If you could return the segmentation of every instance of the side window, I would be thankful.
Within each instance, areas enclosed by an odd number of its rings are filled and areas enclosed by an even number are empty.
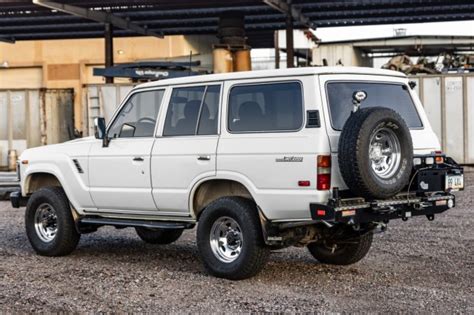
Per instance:
[[[133,94],[123,107],[108,131],[109,137],[114,138],[147,137],[153,137],[157,118],[163,97],[164,93],[164,90],[156,90],[154,91],[141,92]]]
[[[204,100],[202,106],[197,135],[210,135],[217,134],[218,120],[219,113],[220,93],[220,86],[215,85],[213,86],[208,86],[206,92]]]
[[[220,85],[212,85],[208,86],[188,87],[173,89],[167,113],[163,135],[166,136],[201,135],[210,135],[217,134],[217,130],[220,95]]]
[[[297,130],[302,127],[303,117],[302,88],[300,84],[296,82],[291,82],[287,83],[279,83],[252,85],[238,86],[232,88],[229,97],[229,108],[228,125],[230,131],[239,132],[257,132],[286,131]]]

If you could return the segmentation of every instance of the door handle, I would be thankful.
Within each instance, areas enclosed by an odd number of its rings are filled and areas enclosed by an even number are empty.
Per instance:
[[[134,156],[133,161],[142,162],[145,160],[141,157],[135,157]]]
[[[200,161],[208,161],[212,158],[209,156],[199,156],[197,159]]]

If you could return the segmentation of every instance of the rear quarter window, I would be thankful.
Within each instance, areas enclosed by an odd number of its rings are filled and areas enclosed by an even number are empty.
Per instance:
[[[252,85],[235,86],[231,90],[229,98],[228,129],[232,132],[244,133],[261,132],[296,131],[302,127],[303,119],[303,111],[302,88],[300,82],[285,82],[281,83],[264,83]]]
[[[392,109],[399,113],[406,123],[409,128],[415,129],[424,127],[406,85],[393,83],[357,82],[336,82],[327,82],[326,87],[332,127],[336,130],[341,131],[353,108],[352,99],[353,92],[362,90],[367,93],[367,98],[361,103],[361,108],[376,107],[384,107]]]

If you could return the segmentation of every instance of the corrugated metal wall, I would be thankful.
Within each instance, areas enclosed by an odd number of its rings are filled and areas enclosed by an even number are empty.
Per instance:
[[[441,75],[422,75],[409,77],[417,83],[416,91],[419,95],[431,124],[442,144],[443,151],[454,158],[458,163],[467,164],[474,164],[474,74],[445,74]]]
[[[19,156],[24,149],[42,145],[63,142],[73,138],[74,134],[73,115],[73,97],[74,93],[72,89],[18,89],[14,90],[0,90],[0,169],[4,169],[8,167],[8,154],[9,150],[16,150]]]
[[[84,91],[83,100],[84,115],[83,120],[84,124],[83,129],[83,136],[90,136],[94,135],[94,119],[98,117],[104,117],[108,123],[116,109],[133,87],[133,85],[121,84],[108,84],[106,85],[88,85],[82,90]]]

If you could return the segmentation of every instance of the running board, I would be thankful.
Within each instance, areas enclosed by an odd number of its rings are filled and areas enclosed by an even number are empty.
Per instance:
[[[98,218],[84,217],[79,220],[79,225],[84,225],[89,226],[94,225],[101,226],[105,225],[109,225],[117,227],[141,227],[148,228],[171,229],[189,229],[194,227],[194,223],[184,222],[147,221],[143,220],[122,219],[102,218]]]

